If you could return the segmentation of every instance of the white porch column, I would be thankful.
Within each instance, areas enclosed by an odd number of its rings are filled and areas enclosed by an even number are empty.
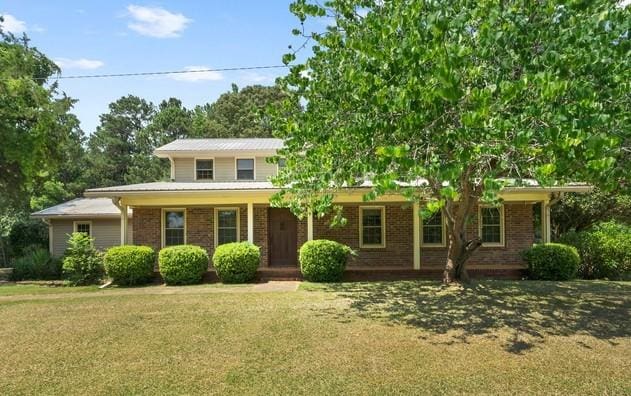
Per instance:
[[[307,241],[312,241],[314,237],[313,234],[313,214],[310,210],[309,213],[307,215]]]
[[[420,270],[421,259],[420,242],[420,226],[419,205],[416,201],[413,205],[413,262],[413,266],[415,270]]]
[[[121,243],[119,244],[123,245],[127,244],[128,230],[128,206],[126,205],[120,205],[121,219],[120,217],[121,223],[121,227],[120,225],[121,233]]]
[[[545,243],[551,242],[551,206],[549,201],[545,201],[543,205],[544,207],[543,218],[544,216],[544,233],[543,238]]]
[[[252,201],[247,204],[247,228],[248,242],[253,243],[254,243],[254,220],[253,205]]]

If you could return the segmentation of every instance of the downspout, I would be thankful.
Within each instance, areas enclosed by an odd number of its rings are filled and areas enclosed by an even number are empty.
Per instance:
[[[170,181],[175,181],[175,163],[172,157],[170,155],[168,158],[170,162]]]

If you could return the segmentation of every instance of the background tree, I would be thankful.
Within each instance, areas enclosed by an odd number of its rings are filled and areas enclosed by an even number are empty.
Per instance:
[[[137,140],[142,130],[148,126],[155,112],[153,104],[133,95],[128,95],[117,100],[109,105],[109,112],[100,116],[100,124],[90,138],[89,143],[90,163],[88,167],[88,179],[90,187],[119,185],[141,181],[145,181],[144,175],[128,178],[129,170],[133,165],[134,157],[149,149],[138,144],[145,142]]]
[[[285,155],[288,166],[275,181],[280,185],[292,184],[275,198],[286,201],[297,214],[311,208],[319,214],[329,209],[336,191],[343,186],[355,186],[368,178],[374,185],[364,198],[370,200],[389,192],[399,192],[411,201],[421,202],[429,212],[443,209],[449,242],[443,281],[467,280],[466,261],[481,244],[479,238],[468,238],[465,229],[478,203],[499,204],[498,193],[507,182],[518,185],[526,178],[535,178],[542,186],[579,180],[609,187],[627,180],[629,167],[622,163],[625,142],[630,132],[630,11],[610,1],[570,2],[559,5],[557,1],[509,2],[452,0],[433,2],[418,0],[390,2],[363,0],[331,0],[326,8],[300,0],[291,5],[292,12],[303,22],[310,16],[334,18],[335,24],[322,33],[312,33],[313,55],[304,63],[293,66],[289,76],[280,81],[287,95],[305,105],[304,111],[275,116],[276,135],[287,139]],[[285,55],[284,62],[294,61],[294,55]]]
[[[269,106],[280,103],[285,96],[278,87],[257,85],[248,86],[240,90],[234,83],[231,91],[221,95],[214,103],[195,107],[194,114],[193,134],[197,137],[231,138],[248,137],[272,137],[272,131],[266,111]]]
[[[567,193],[557,204],[552,207],[551,220],[552,231],[555,239],[570,231],[580,232],[589,229],[598,223],[612,220],[629,225],[631,225],[631,194],[601,191],[600,189],[596,189],[588,194]]]
[[[136,145],[137,151],[134,155],[125,180],[129,183],[136,183],[168,180],[170,165],[167,159],[154,157],[153,151],[157,148],[177,139],[190,137],[192,133],[192,111],[185,108],[180,100],[175,98],[170,98],[161,102],[147,127],[139,131],[136,138]]]

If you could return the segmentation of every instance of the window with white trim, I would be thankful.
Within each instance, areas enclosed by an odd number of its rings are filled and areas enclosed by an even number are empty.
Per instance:
[[[445,234],[443,217],[441,211],[437,211],[430,217],[426,219],[423,219],[422,232],[422,244],[426,246],[445,246]]]
[[[172,246],[185,244],[185,214],[184,210],[164,210],[163,214],[164,218],[164,246]]]
[[[284,158],[279,158],[277,164],[279,169],[285,168],[286,166],[286,159]]]
[[[360,207],[360,247],[385,247],[385,207]]]
[[[214,163],[213,159],[196,159],[195,164],[196,180],[213,180],[214,176]]]
[[[236,159],[236,176],[237,180],[254,180],[255,176],[254,175],[254,159],[251,158],[247,159]]]
[[[216,241],[217,245],[239,241],[239,213],[238,209],[216,209],[216,233],[217,237]]]
[[[81,233],[85,233],[86,235],[91,236],[91,223],[89,222],[75,222],[74,225],[74,232]]]
[[[503,233],[503,207],[480,207],[479,214],[479,234],[483,244],[488,245],[503,245],[504,240]]]

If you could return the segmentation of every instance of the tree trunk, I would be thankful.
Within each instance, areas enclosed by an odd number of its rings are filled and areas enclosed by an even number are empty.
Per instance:
[[[446,264],[443,275],[443,283],[448,284],[455,281],[468,282],[469,278],[466,267],[466,263],[475,250],[481,246],[481,239],[477,237],[470,239],[466,239],[466,231],[467,221],[473,208],[477,205],[478,200],[476,196],[470,195],[464,195],[457,205],[452,201],[447,201],[444,208],[446,215],[448,242],[448,251]]]

